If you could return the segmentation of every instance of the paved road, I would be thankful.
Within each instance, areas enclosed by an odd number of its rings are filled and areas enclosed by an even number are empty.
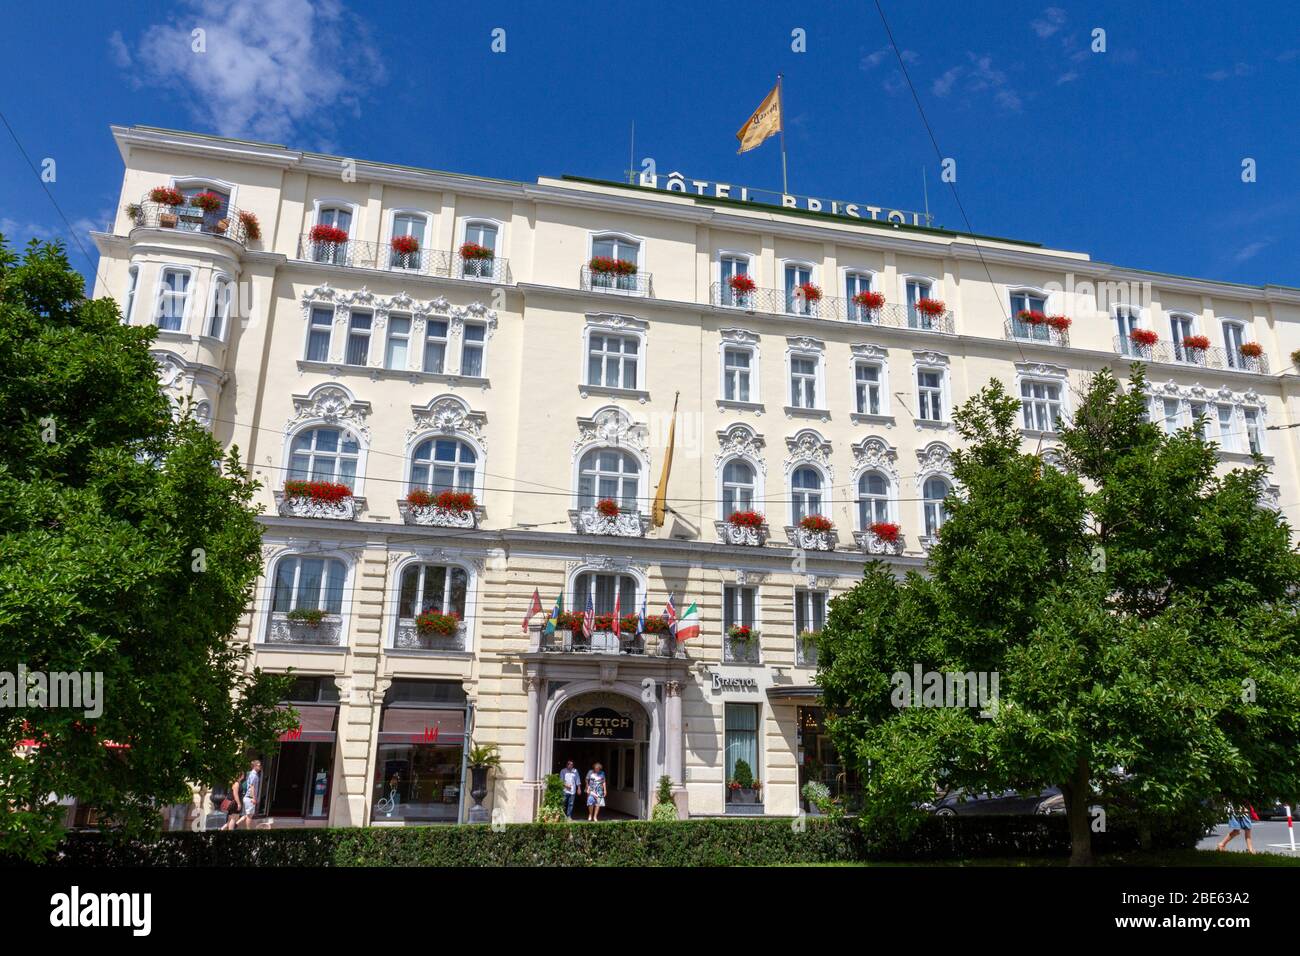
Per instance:
[[[1286,820],[1279,821],[1260,821],[1255,823],[1252,832],[1253,845],[1257,853],[1269,852],[1289,856],[1300,856],[1300,851],[1293,853],[1290,849]],[[1212,835],[1201,840],[1198,844],[1198,849],[1214,851],[1216,845],[1230,831],[1225,823],[1216,827]],[[1245,844],[1240,834],[1227,846],[1227,851],[1236,852],[1245,852]],[[1300,847],[1300,823],[1297,823],[1296,842]]]

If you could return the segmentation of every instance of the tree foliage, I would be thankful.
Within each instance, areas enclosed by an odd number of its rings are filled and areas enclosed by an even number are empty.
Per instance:
[[[938,787],[980,792],[1060,786],[1065,795],[1076,864],[1091,860],[1091,807],[1136,818],[1140,827],[1229,798],[1259,803],[1300,793],[1300,630],[1296,616],[1300,563],[1281,515],[1261,505],[1264,463],[1220,474],[1215,449],[1191,427],[1169,435],[1146,419],[1143,369],[1135,364],[1127,391],[1108,370],[1095,375],[1062,437],[1059,468],[1021,450],[1019,402],[994,381],[960,410],[957,426],[967,445],[952,457],[960,493],[948,499],[950,515],[931,554],[927,577],[913,572],[900,581],[882,564],[869,565],[861,583],[834,602],[820,643],[821,681],[832,738],[864,776],[868,821],[915,821],[918,804],[933,799]],[[918,666],[922,672],[997,674],[999,694],[991,717],[964,706],[893,706],[891,676]]]
[[[0,852],[40,856],[58,840],[64,808],[54,801],[67,795],[96,808],[129,835],[156,829],[161,805],[190,799],[190,783],[231,780],[246,745],[270,743],[289,718],[274,709],[287,681],[244,671],[243,654],[228,643],[261,571],[260,530],[251,501],[256,487],[233,449],[229,454],[187,414],[174,416],[149,353],[155,329],[123,325],[115,302],[84,298],[82,277],[70,268],[61,246],[31,243],[21,261],[0,238],[0,672],[82,673],[102,675],[102,714],[46,706],[0,707],[4,745],[0,750]]]

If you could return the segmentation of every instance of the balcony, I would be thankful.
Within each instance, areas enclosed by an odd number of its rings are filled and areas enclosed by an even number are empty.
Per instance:
[[[813,634],[798,635],[795,640],[796,650],[796,665],[803,667],[816,667],[818,663],[818,654],[817,637]]]
[[[453,634],[447,634],[427,631],[423,632],[417,627],[414,619],[399,619],[393,647],[398,650],[441,651],[446,652],[463,652],[466,648],[466,626],[462,622]]]
[[[887,303],[879,308],[870,309],[855,303],[851,299],[825,296],[815,301],[799,298],[781,289],[757,288],[747,293],[738,293],[725,283],[713,283],[710,288],[710,303],[715,306],[744,312],[812,318],[929,332],[952,333],[954,329],[953,313],[949,310],[934,316],[919,313],[903,305]]]
[[[833,529],[826,531],[811,530],[798,526],[786,526],[785,530],[788,543],[792,546],[805,550],[832,551],[836,547],[838,540],[837,532]]]
[[[621,274],[609,272],[598,272],[585,265],[581,268],[580,285],[582,291],[606,293],[637,297],[652,297],[652,277],[651,273],[639,272],[632,274]]]
[[[1068,329],[1057,329],[1045,323],[1026,323],[1017,318],[1011,318],[1004,323],[1004,331],[1006,339],[1021,342],[1037,343],[1069,348],[1070,343]]]
[[[465,257],[448,251],[422,249],[408,253],[400,253],[389,244],[353,240],[330,242],[312,239],[310,232],[300,235],[297,258],[302,261],[346,267],[369,269],[412,275],[501,283],[511,283],[508,260],[502,257],[479,258]]]
[[[753,631],[748,639],[736,639],[724,633],[723,638],[723,663],[729,663],[760,664],[760,643],[758,631]]]
[[[895,539],[889,540],[881,537],[870,529],[852,532],[858,547],[867,555],[887,555],[898,556],[904,553],[905,546],[904,537],[900,533]]]
[[[684,652],[674,637],[667,633],[634,635],[626,633],[619,635],[606,631],[596,631],[588,638],[579,631],[557,629],[548,634],[543,627],[533,628],[537,650],[547,653],[599,654],[610,655],[628,655],[642,657],[686,657]]]
[[[1266,355],[1251,356],[1244,354],[1238,349],[1212,347],[1205,349],[1189,348],[1180,343],[1162,340],[1150,345],[1141,345],[1124,336],[1114,336],[1113,341],[1115,350],[1120,355],[1152,362],[1213,369],[1242,371],[1269,375],[1269,363]]]
[[[462,529],[476,529],[483,516],[483,507],[479,506],[461,511],[439,507],[435,504],[423,505],[414,505],[402,498],[397,504],[399,513],[404,523],[408,525]]]
[[[180,233],[188,233],[225,238],[245,246],[249,241],[246,227],[237,208],[231,207],[209,212],[189,205],[176,206],[145,200],[129,208],[134,228],[148,228],[171,229]]]
[[[569,510],[569,516],[574,531],[580,534],[627,537],[644,537],[650,526],[650,516],[639,512],[623,511],[615,515],[604,515],[594,507]]]
[[[714,521],[716,532],[721,543],[740,546],[755,547],[762,547],[767,541],[769,534],[769,529],[766,523],[758,527],[733,524],[729,521]]]
[[[318,624],[305,621],[290,620],[286,612],[273,612],[266,637],[265,643],[274,645],[309,646],[323,646],[336,647],[341,645],[343,629],[341,616],[334,614],[326,614]]]
[[[365,498],[349,495],[337,501],[331,501],[298,495],[288,496],[282,491],[274,491],[274,497],[278,514],[285,517],[311,518],[333,520],[356,520],[365,504]]]

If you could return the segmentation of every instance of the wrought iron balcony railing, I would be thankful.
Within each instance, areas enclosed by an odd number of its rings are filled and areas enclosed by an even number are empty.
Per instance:
[[[685,657],[684,652],[674,637],[669,633],[641,634],[624,633],[618,636],[608,631],[595,631],[588,637],[578,630],[557,629],[548,634],[543,626],[532,628],[537,650],[548,653],[599,654],[671,657]]]
[[[937,315],[926,314],[904,305],[887,303],[879,308],[871,309],[845,298],[824,296],[814,301],[782,289],[758,288],[746,293],[736,292],[727,283],[714,282],[709,289],[711,305],[747,312],[815,318],[932,332],[952,333],[954,329],[953,313],[949,309]]]
[[[466,645],[466,626],[462,622],[453,634],[420,631],[414,619],[399,619],[394,640],[394,649],[464,652]]]
[[[596,271],[587,266],[582,266],[580,277],[580,288],[584,291],[604,292],[623,295],[648,297],[652,295],[652,275],[643,271],[632,274],[623,274]]]
[[[724,633],[723,638],[723,662],[728,663],[745,663],[756,664],[760,662],[760,649],[759,634],[755,631],[748,640],[735,639]]]
[[[816,667],[818,663],[818,647],[815,639],[801,636],[796,636],[795,642],[796,646],[796,666],[811,667]]]
[[[313,239],[310,232],[300,235],[297,259],[309,262],[443,278],[467,279],[488,282],[511,283],[508,259],[497,256],[487,258],[469,257],[442,250],[421,249],[406,253],[399,252],[387,243],[367,242],[349,239],[342,242],[331,242]]]
[[[229,206],[213,211],[207,211],[188,205],[176,206],[145,200],[129,208],[134,227],[173,229],[178,232],[193,233],[226,238],[244,245],[248,242],[246,228],[237,209]]]
[[[1188,347],[1180,342],[1161,340],[1151,345],[1142,345],[1125,336],[1115,336],[1113,340],[1115,349],[1118,354],[1146,361],[1208,368],[1244,371],[1265,374],[1269,374],[1269,363],[1266,355],[1253,356],[1242,353],[1240,349],[1228,349],[1216,347],[1201,349]]]
[[[342,617],[335,614],[327,614],[316,624],[305,621],[291,620],[284,612],[273,612],[271,618],[265,641],[269,644],[284,645],[302,645],[339,646],[342,641]]]
[[[1011,318],[1004,323],[1004,330],[1006,338],[1010,340],[1039,343],[1063,347],[1069,347],[1070,343],[1068,329],[1057,329],[1045,323],[1026,323],[1017,318]]]

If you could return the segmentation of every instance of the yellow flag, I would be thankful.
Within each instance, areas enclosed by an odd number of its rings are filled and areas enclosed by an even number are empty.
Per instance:
[[[771,91],[738,132],[737,137],[740,142],[738,153],[743,153],[758,146],[769,137],[782,131],[782,112],[779,82]]]
[[[675,396],[673,417],[671,421],[664,464],[652,509],[652,522],[655,527],[663,527],[666,511],[666,496],[673,456],[675,432],[675,420],[679,393]]]

